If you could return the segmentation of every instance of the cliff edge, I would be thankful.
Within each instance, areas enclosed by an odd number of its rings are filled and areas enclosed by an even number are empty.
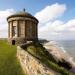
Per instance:
[[[43,46],[43,45],[38,42],[29,42],[31,43],[22,44],[24,45],[17,46],[17,56],[20,61],[22,67],[26,75],[74,75],[68,71],[68,69],[63,68],[65,67],[59,66],[59,65],[57,61],[52,55],[52,54],[49,53]]]

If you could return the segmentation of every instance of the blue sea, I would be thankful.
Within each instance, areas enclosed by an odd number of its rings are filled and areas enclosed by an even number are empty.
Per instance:
[[[59,43],[57,44],[59,45],[66,51],[74,58],[74,62],[75,60],[75,40],[59,40],[55,42]]]

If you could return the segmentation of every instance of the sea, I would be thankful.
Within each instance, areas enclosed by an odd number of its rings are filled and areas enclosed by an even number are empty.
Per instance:
[[[73,58],[75,62],[75,40],[59,40],[55,41],[59,47],[60,47],[65,51],[63,52],[67,52],[70,56],[74,57]]]

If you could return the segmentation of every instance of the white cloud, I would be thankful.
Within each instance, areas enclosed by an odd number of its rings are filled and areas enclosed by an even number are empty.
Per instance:
[[[64,25],[66,26],[64,26],[66,30],[68,30],[75,31],[75,19],[73,19],[69,21]]]
[[[7,37],[8,31],[8,26],[7,23],[8,25],[7,21],[7,17],[15,12],[14,11],[13,9],[7,9],[5,10],[1,10],[0,13],[0,38]]]
[[[47,6],[43,9],[35,14],[35,16],[39,21],[40,25],[39,23],[40,27],[39,25],[39,38],[42,38],[50,40],[51,38],[51,40],[58,39],[75,39],[75,19],[72,19],[66,22],[59,20],[58,19],[58,18],[61,14],[63,16],[64,13],[67,8],[65,4],[59,4],[57,3],[49,6]]]
[[[64,4],[60,4],[56,3],[54,4],[53,4],[49,6],[47,6],[43,9],[35,14],[35,16],[38,20],[39,19],[40,22],[43,23],[47,22],[51,20],[53,20],[59,16],[61,16],[64,12],[66,9],[66,5]]]
[[[39,37],[42,38],[49,39],[47,40],[54,39],[72,39],[70,40],[75,39],[75,19],[72,20],[67,21],[69,22],[63,23],[65,22],[58,20],[54,20],[56,21],[46,23],[44,26],[39,28]]]
[[[53,38],[53,39],[71,39],[72,40],[72,39],[75,39],[75,19],[71,20],[65,23],[59,20],[59,21],[58,20],[53,21],[52,23],[50,22],[50,23],[48,22],[47,24],[46,23],[44,27],[39,28],[39,37],[44,38],[49,40],[50,38],[52,39]],[[46,37],[44,37],[45,35]],[[48,37],[48,38],[47,38]]]
[[[52,39],[75,39],[75,19],[72,19],[66,22],[59,20],[58,19],[60,15],[62,17],[67,8],[65,4],[60,4],[56,3],[54,4],[53,4],[49,6],[47,6],[43,9],[35,14],[35,17],[38,18],[39,22],[39,29],[38,27],[39,31],[39,35],[38,33],[39,37],[40,38],[44,38],[49,40]],[[8,31],[8,24],[6,20],[6,18],[10,15],[15,12],[13,9],[5,9],[7,10],[0,11],[0,38],[7,37]]]

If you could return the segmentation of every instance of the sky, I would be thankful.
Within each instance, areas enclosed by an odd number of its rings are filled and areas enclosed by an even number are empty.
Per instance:
[[[8,24],[6,18],[10,15],[23,10],[23,8],[25,8],[27,12],[31,13],[34,16],[39,20],[38,29],[38,37],[41,38],[49,40],[75,40],[75,0],[0,0],[0,38],[4,38],[8,37]]]

